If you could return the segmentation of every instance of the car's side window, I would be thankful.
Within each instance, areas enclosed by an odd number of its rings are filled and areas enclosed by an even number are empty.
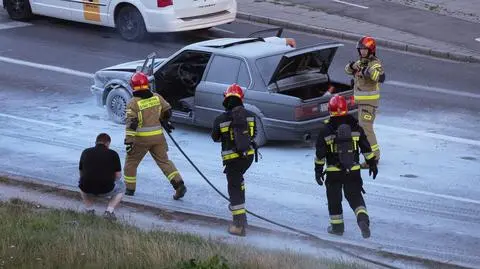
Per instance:
[[[251,82],[250,76],[245,62],[243,61],[242,60],[240,67],[237,82],[242,88],[248,88]]]
[[[225,84],[229,85],[237,82],[237,79],[241,63],[242,63],[240,59],[235,58],[216,55],[212,61],[205,81],[212,82],[221,84]]]

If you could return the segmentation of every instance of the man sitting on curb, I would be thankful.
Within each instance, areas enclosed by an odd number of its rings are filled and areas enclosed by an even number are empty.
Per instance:
[[[109,149],[111,138],[107,133],[102,133],[97,136],[95,147],[87,148],[82,152],[79,164],[80,176],[79,185],[81,196],[86,207],[87,213],[94,215],[93,203],[93,199],[97,197],[106,197],[110,198],[104,217],[109,220],[116,220],[114,210],[120,202],[125,191],[125,184],[121,179],[121,165],[119,155],[113,150]]]

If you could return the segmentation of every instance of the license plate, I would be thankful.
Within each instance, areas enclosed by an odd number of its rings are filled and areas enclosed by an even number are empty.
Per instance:
[[[325,112],[328,111],[328,103],[322,103],[324,104],[320,104],[320,110],[321,112]]]

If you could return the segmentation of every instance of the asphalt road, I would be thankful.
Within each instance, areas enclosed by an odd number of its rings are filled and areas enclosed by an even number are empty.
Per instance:
[[[311,177],[312,149],[289,143],[274,143],[262,150],[264,160],[251,169],[247,190],[250,207],[277,220],[318,234],[330,240],[340,240],[355,244],[439,259],[475,266],[479,262],[478,249],[480,235],[478,171],[480,152],[478,140],[480,91],[477,86],[480,65],[451,62],[381,50],[378,55],[383,58],[389,82],[382,89],[382,105],[377,124],[381,132],[380,144],[384,150],[385,161],[380,165],[383,181],[367,182],[367,202],[372,213],[374,237],[369,241],[362,240],[355,227],[352,214],[346,212],[347,232],[341,240],[324,233],[328,216],[324,195],[315,188]],[[100,130],[109,132],[113,138],[113,146],[124,156],[122,143],[123,128],[107,120],[105,111],[95,106],[89,90],[91,79],[19,65],[11,65],[0,61],[0,151],[0,171],[10,172],[53,180],[62,183],[75,185],[78,156],[82,149],[92,144],[92,139]],[[243,36],[262,27],[237,22],[208,32],[157,35],[142,44],[126,42],[109,29],[41,18],[27,26],[0,30],[0,56],[67,68],[90,73],[107,66],[144,57],[154,50],[163,58],[188,43],[213,37],[230,36]],[[170,186],[160,180],[158,172],[150,158],[141,166],[141,182],[139,181],[138,198],[179,208],[228,218],[224,201],[208,198],[216,196],[173,147],[170,154],[191,186],[187,197],[181,202],[165,201],[165,193],[171,192]],[[208,140],[208,130],[179,126],[174,135],[194,160],[202,160],[199,164],[209,178],[219,179],[214,184],[225,188],[218,157],[205,157],[208,152],[218,153],[218,146]],[[349,78],[343,74],[343,65],[356,56],[353,44],[346,43],[331,66],[332,78],[345,81]],[[320,37],[286,32],[297,39],[300,46],[323,41]]]
[[[300,4],[319,9],[325,12],[336,15],[345,16],[380,25],[440,41],[451,43],[463,47],[480,52],[480,42],[474,40],[480,37],[480,24],[442,15],[436,13],[382,0],[347,0],[343,1],[329,0],[325,1],[309,0],[287,0],[296,4]]]

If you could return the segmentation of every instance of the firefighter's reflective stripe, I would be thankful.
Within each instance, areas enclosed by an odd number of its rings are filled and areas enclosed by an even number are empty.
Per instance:
[[[243,192],[246,188],[244,182],[242,182],[241,185],[241,189]]]
[[[143,126],[143,115],[141,111],[139,111],[137,115],[138,121],[138,125],[139,127]]]
[[[177,171],[173,171],[175,172],[170,173],[167,177],[170,182],[175,176],[179,175],[179,172]]]
[[[378,100],[380,97],[380,92],[379,90],[375,90],[373,91],[355,91],[354,95],[354,99],[357,100]]]
[[[230,206],[229,207],[232,213],[232,215],[235,215],[246,214],[245,204],[238,204],[240,205]]]
[[[128,176],[124,175],[124,181],[127,183],[136,183],[136,177],[134,176]]]
[[[336,166],[335,166],[332,165],[327,167],[326,171],[333,172],[342,171],[342,169]],[[360,170],[360,165],[354,165],[351,169],[352,171],[356,170]]]
[[[250,136],[254,136],[255,118],[253,117],[246,117],[247,120],[249,128]],[[227,121],[219,124],[221,134],[222,133],[227,133],[230,129],[231,121]],[[233,132],[230,132],[230,137],[232,141],[233,139]]]
[[[150,136],[159,135],[163,133],[161,125],[157,125],[159,126],[146,127],[138,128],[136,132],[136,136],[141,137],[146,137]]]
[[[364,156],[366,160],[369,160],[375,157],[375,154],[372,152],[368,152],[370,153],[363,153]]]
[[[158,96],[155,96],[137,101],[138,106],[140,111],[156,106],[160,106],[160,99]]]
[[[255,118],[253,117],[248,117],[246,118],[248,123],[250,134],[250,136],[253,136],[254,134]]]
[[[370,70],[371,75],[370,73],[370,78],[375,81],[378,81],[378,79],[381,73],[382,72],[378,71],[378,68],[381,68],[381,65],[377,63],[373,65],[370,68],[371,72]]]
[[[364,206],[361,206],[357,207],[354,211],[356,216],[358,216],[358,214],[363,213],[368,215],[366,208]]]
[[[220,123],[220,131],[221,133],[225,133],[229,131],[229,127],[231,123],[231,121],[226,121],[228,122],[224,122]]]
[[[334,139],[337,137],[334,135],[330,135],[325,137],[324,138],[324,139],[328,147],[329,146],[330,148],[330,152],[334,152]]]
[[[136,132],[134,131],[127,130],[126,133],[127,136],[136,136]]]
[[[357,150],[358,148],[358,143],[360,139],[360,132],[352,132],[351,135],[352,135],[352,139],[354,144],[354,150]]]
[[[333,224],[340,224],[344,223],[343,219],[343,215],[341,214],[339,215],[330,215],[330,223]]]
[[[240,157],[240,155],[232,150],[227,150],[229,151],[222,151],[222,159],[225,160],[229,160],[234,159]],[[253,155],[255,151],[253,149],[249,149],[251,150],[247,151],[247,155]]]
[[[326,164],[325,163],[326,158],[325,157],[321,159],[320,160],[315,157],[315,164],[322,165]]]
[[[377,144],[375,144],[371,146],[372,151],[378,151],[379,149],[379,145]]]

